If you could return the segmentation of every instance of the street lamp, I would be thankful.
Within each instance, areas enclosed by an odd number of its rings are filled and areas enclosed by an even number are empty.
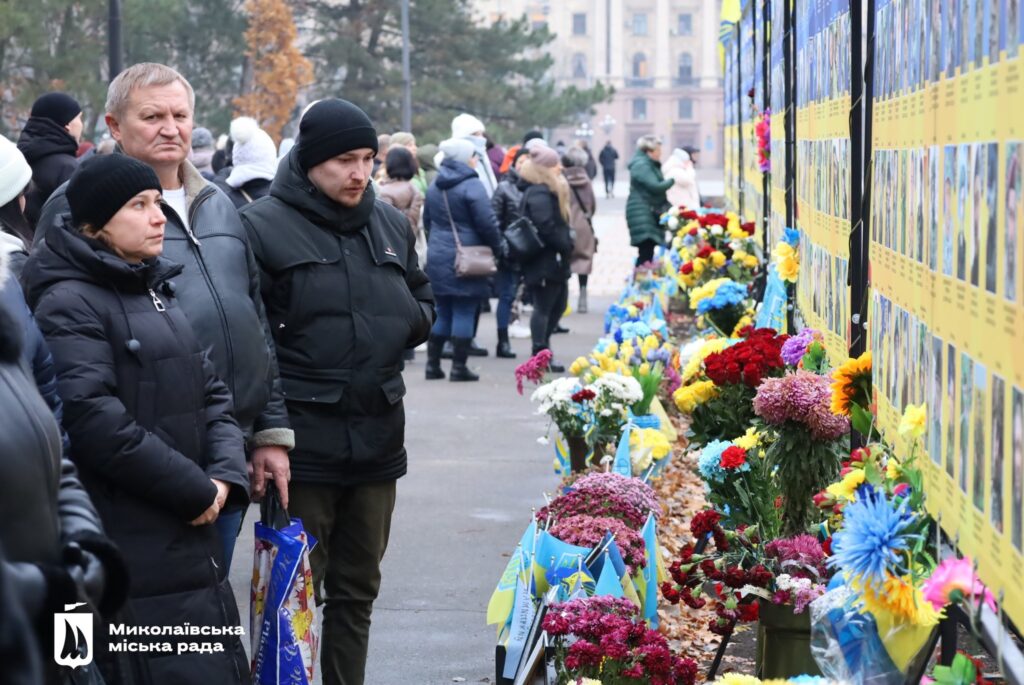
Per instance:
[[[606,114],[603,120],[600,125],[604,131],[606,136],[610,135],[611,132],[614,128],[617,122],[610,114]]]
[[[577,138],[583,139],[589,141],[594,135],[594,131],[589,122],[584,120],[580,124],[576,129],[574,133]]]

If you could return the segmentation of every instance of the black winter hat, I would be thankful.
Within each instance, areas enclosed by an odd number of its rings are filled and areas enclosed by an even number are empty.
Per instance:
[[[336,98],[318,101],[301,118],[297,146],[298,159],[302,169],[307,170],[331,158],[356,149],[370,148],[376,153],[378,149],[377,133],[371,121],[364,111],[350,102]]]
[[[123,154],[92,156],[80,164],[71,177],[66,188],[66,195],[74,224],[79,227],[86,224],[95,229],[101,229],[132,198],[144,190],[162,190],[158,177],[151,167],[142,162]]]
[[[82,112],[82,108],[74,98],[62,92],[51,92],[40,96],[33,104],[30,115],[34,117],[46,118],[54,121],[61,126],[66,126]]]

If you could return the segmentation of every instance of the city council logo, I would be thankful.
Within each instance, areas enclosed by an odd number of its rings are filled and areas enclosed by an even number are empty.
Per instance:
[[[93,618],[91,613],[68,613],[86,604],[84,603],[64,604],[64,613],[55,613],[54,618],[54,639],[53,654],[55,662],[59,665],[71,668],[83,667],[93,662]]]

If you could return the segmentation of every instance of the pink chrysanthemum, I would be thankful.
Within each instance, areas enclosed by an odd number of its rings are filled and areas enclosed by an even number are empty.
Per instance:
[[[754,400],[754,412],[770,424],[779,425],[791,422],[804,426],[815,440],[822,441],[835,440],[849,432],[850,425],[847,417],[834,415],[831,410],[831,390],[828,378],[809,372],[800,370],[778,378],[768,378],[761,384]]]

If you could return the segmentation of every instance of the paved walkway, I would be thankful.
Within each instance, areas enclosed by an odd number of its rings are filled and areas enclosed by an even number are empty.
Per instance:
[[[482,377],[480,383],[464,384],[423,380],[423,352],[405,373],[409,474],[400,480],[390,547],[384,562],[382,592],[375,606],[367,679],[368,685],[442,685],[457,682],[493,682],[495,631],[484,623],[488,598],[533,510],[544,505],[543,492],[553,490],[552,447],[536,443],[546,429],[546,421],[535,415],[527,396],[516,394],[513,369],[529,355],[530,340],[513,340],[518,360],[497,360],[492,355],[496,338],[493,314],[481,319],[479,342],[491,349],[492,357],[475,360]],[[591,281],[590,314],[572,314],[562,321],[572,332],[553,339],[555,355],[566,364],[590,350],[602,331],[604,310],[621,290],[634,258],[623,219],[625,187],[614,201],[603,199],[603,187],[598,189],[599,212],[594,225],[601,243]],[[245,622],[248,612],[252,541],[251,522],[247,521],[230,574]]]

